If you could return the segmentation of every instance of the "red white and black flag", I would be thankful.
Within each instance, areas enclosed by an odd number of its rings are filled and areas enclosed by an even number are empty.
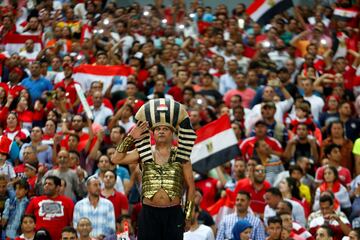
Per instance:
[[[333,13],[334,19],[337,20],[350,21],[355,18],[357,17],[358,13],[359,12],[355,9],[349,8],[344,8],[336,7]]]
[[[222,164],[234,158],[240,154],[240,152],[235,134],[231,126],[229,116],[225,115],[216,120],[210,123],[201,128],[196,132],[197,138],[190,157],[194,171],[202,174],[206,174],[209,170]]]
[[[272,18],[273,17],[277,14],[281,13],[294,6],[292,0],[254,0],[252,4],[248,7],[246,11],[252,20],[262,25],[269,23]]]

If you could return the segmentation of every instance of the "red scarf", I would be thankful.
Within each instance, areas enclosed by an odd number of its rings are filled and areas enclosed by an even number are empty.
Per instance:
[[[335,193],[339,191],[341,186],[340,182],[341,181],[337,180],[333,183],[333,185],[331,189],[332,192]],[[325,182],[321,184],[320,187],[320,192],[323,192],[329,190],[329,188],[328,183]]]

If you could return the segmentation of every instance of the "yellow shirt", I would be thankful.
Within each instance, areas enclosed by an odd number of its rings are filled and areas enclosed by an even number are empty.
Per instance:
[[[301,197],[305,198],[308,203],[311,204],[311,197],[310,188],[306,185],[301,183],[299,187],[300,195]]]
[[[359,138],[355,141],[352,152],[354,155],[360,155],[360,138]]]

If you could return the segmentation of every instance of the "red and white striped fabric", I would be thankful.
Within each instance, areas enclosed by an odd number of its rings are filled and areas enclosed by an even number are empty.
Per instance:
[[[88,25],[86,24],[82,26],[81,33],[81,43],[86,39],[91,39],[93,35],[92,32],[92,28]]]
[[[225,216],[234,212],[235,201],[233,196],[234,194],[231,190],[227,189],[226,190],[226,196],[225,196],[221,198],[214,204],[208,208],[206,209],[213,218],[215,222],[216,226],[218,226],[223,218]]]
[[[254,0],[252,4],[250,4],[246,11],[246,12],[250,17],[253,20],[260,24],[264,25],[268,23],[269,23],[273,16],[280,13],[285,11],[291,7],[293,6],[292,0],[274,0],[270,1],[266,0]]]
[[[333,13],[333,14],[335,18],[340,18],[344,20],[348,20],[357,17],[358,13],[359,12],[355,9],[353,9],[349,8],[349,9],[344,8],[336,7]]]
[[[99,81],[103,83],[103,94],[110,85],[114,77],[117,84],[121,85],[121,89],[124,90],[126,89],[127,81],[127,76],[133,73],[133,69],[131,67],[123,65],[124,66],[114,66],[92,65],[84,64],[74,68],[73,73],[73,77],[75,81],[79,83],[84,91],[88,91],[90,89],[91,83],[95,81]]]
[[[43,47],[42,43],[41,36],[28,35],[16,34],[6,34],[3,41],[4,43],[6,53],[7,52],[11,55],[14,53],[19,53],[25,46],[25,42],[31,38],[34,42],[34,51],[36,52],[41,51]]]

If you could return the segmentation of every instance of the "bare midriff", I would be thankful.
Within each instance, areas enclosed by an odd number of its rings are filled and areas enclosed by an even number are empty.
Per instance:
[[[160,188],[154,195],[152,198],[153,199],[145,198],[144,196],[143,200],[143,204],[144,204],[157,207],[166,207],[170,206],[179,205],[180,203],[180,199],[179,197],[175,197],[172,199],[170,199],[170,198],[164,189]]]

